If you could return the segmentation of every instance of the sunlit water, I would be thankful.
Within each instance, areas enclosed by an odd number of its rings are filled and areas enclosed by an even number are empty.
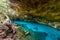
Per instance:
[[[60,40],[60,31],[48,25],[35,23],[30,22],[18,21],[14,21],[12,22],[19,25],[23,25],[24,29],[25,27],[27,31],[28,30],[30,32],[31,36],[33,39],[34,40]]]

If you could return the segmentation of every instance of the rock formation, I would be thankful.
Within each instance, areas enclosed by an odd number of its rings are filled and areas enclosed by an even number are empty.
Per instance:
[[[6,24],[0,23],[0,40],[17,40],[16,37],[17,39],[16,29],[16,25],[12,24]]]

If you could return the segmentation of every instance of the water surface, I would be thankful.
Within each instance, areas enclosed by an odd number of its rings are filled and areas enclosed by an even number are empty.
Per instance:
[[[18,21],[13,21],[14,23],[20,25],[24,25],[21,27],[26,28],[26,30],[30,32],[31,36],[34,40],[60,40],[60,31],[48,25],[35,23],[30,22]]]

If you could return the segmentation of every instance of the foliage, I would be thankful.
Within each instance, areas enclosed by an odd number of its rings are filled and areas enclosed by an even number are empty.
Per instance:
[[[60,0],[45,0],[47,1],[41,0],[37,0],[39,1],[35,0],[36,1],[33,0],[28,1],[30,0],[23,0],[25,1],[20,0],[16,1],[14,0],[12,0],[12,3],[13,4],[15,3],[19,5],[13,5],[13,6],[9,5],[9,1],[7,0],[0,0],[0,10],[1,8],[0,12],[3,13],[7,13],[10,18],[12,19],[16,19],[20,20],[29,21],[41,22],[45,23],[52,22],[60,22]],[[13,1],[14,1],[16,2],[13,3]],[[12,8],[11,9],[11,7],[12,7]]]

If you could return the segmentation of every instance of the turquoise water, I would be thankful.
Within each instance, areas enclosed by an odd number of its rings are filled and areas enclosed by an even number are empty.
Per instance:
[[[22,27],[26,28],[26,31],[28,29],[29,33],[30,31],[31,36],[33,39],[34,40],[60,40],[60,31],[48,25],[35,23],[30,22],[18,21],[13,21],[13,23],[15,23],[19,25],[25,25]]]

